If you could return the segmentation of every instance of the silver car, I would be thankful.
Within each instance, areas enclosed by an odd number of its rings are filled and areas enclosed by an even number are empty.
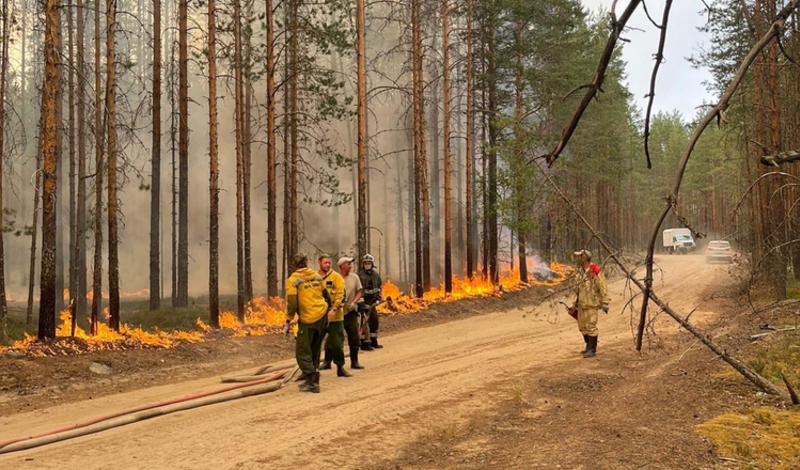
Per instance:
[[[733,263],[733,254],[731,246],[728,241],[720,240],[716,240],[714,241],[710,241],[706,250],[706,263],[710,263],[716,261],[721,261],[727,263]]]

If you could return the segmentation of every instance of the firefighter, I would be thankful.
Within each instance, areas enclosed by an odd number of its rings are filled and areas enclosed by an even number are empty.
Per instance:
[[[321,370],[331,370],[331,361],[337,365],[337,377],[348,377],[352,376],[344,369],[345,360],[344,351],[344,309],[343,305],[345,297],[345,281],[340,274],[331,268],[332,262],[330,255],[323,254],[318,257],[319,273],[325,283],[325,287],[331,296],[333,315],[329,316],[325,345],[325,359]]]
[[[303,382],[299,387],[301,392],[320,393],[319,378],[320,349],[328,322],[328,317],[334,314],[332,307],[333,303],[322,278],[317,272],[308,267],[308,257],[302,253],[296,253],[293,258],[293,265],[295,270],[287,280],[285,284],[287,312],[284,333],[289,336],[291,329],[290,325],[296,313],[298,317],[298,327],[296,339],[296,361],[303,374]]]
[[[338,260],[339,271],[345,282],[344,321],[344,326],[348,341],[350,356],[350,368],[354,370],[360,370],[365,368],[360,363],[358,357],[360,346],[359,336],[360,316],[358,309],[358,304],[361,298],[363,288],[359,277],[352,269],[353,258],[343,257]]]
[[[383,348],[378,342],[379,319],[376,309],[376,305],[381,301],[382,297],[381,291],[382,285],[382,281],[379,274],[375,269],[374,256],[367,254],[362,257],[362,270],[358,273],[363,289],[362,297],[359,301],[359,310],[364,317],[367,324],[362,337],[361,349],[367,351]]]
[[[598,340],[598,314],[601,309],[607,314],[609,309],[609,301],[605,277],[600,267],[591,262],[592,253],[588,250],[582,250],[574,253],[579,264],[579,274],[578,283],[575,289],[576,298],[575,307],[578,311],[578,326],[583,335],[586,347],[583,352],[583,358],[590,358],[596,355]]]

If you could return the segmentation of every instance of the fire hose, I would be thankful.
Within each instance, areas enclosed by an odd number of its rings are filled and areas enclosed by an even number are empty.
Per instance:
[[[245,382],[194,394],[136,407],[93,419],[85,422],[36,435],[0,441],[0,454],[16,452],[95,433],[164,415],[247,397],[259,395],[277,391],[292,379],[299,368],[291,369],[284,365],[262,367],[250,375],[223,377],[221,382]]]

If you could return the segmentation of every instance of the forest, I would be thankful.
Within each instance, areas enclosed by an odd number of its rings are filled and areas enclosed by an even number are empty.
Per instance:
[[[569,263],[574,249],[610,246],[616,253],[644,253],[695,129],[714,103],[698,103],[696,116],[638,108],[628,88],[622,53],[627,32],[616,11],[590,11],[578,0],[411,0],[394,2],[279,0],[105,0],[2,0],[0,59],[0,307],[0,342],[22,337],[8,332],[9,309],[23,312],[26,333],[42,339],[55,338],[60,312],[70,306],[94,334],[104,319],[113,331],[121,328],[121,297],[147,296],[151,310],[184,308],[203,297],[209,327],[217,328],[228,296],[240,321],[253,299],[280,297],[295,252],[374,255],[382,276],[417,298],[440,285],[448,294],[455,280],[479,278],[496,285],[509,274],[525,284],[535,279],[531,270],[554,261]],[[800,40],[796,2],[770,0],[697,2],[711,43],[691,60],[712,73],[709,91],[721,98],[748,55],[780,17],[786,24],[759,53],[714,121],[697,139],[677,197],[658,226],[688,226],[700,239],[729,239],[745,257],[754,281],[776,299],[785,299],[800,280],[797,149],[800,143]],[[636,67],[654,68],[650,100],[658,100],[658,76],[665,35],[653,46],[654,61]],[[650,4],[649,19],[666,32],[671,0],[656,12]],[[579,221],[576,208],[597,231],[601,240]],[[624,40],[609,51],[608,41],[617,31]]]

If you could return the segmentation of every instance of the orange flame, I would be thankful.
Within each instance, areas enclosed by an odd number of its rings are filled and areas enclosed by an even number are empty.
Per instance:
[[[99,324],[97,335],[92,336],[80,328],[76,328],[75,337],[78,341],[64,341],[52,343],[41,343],[34,337],[26,335],[24,339],[15,343],[9,348],[0,348],[0,353],[9,349],[19,350],[31,356],[72,355],[101,350],[117,350],[159,348],[172,348],[182,343],[193,343],[209,341],[220,336],[209,336],[214,330],[198,318],[195,323],[199,331],[178,331],[166,332],[156,329],[151,333],[122,324],[119,332],[114,331],[105,324]],[[450,302],[459,299],[492,296],[500,296],[504,292],[516,291],[534,285],[552,286],[562,282],[570,272],[572,268],[553,262],[545,273],[552,273],[545,281],[533,280],[526,284],[519,281],[519,272],[515,269],[501,275],[499,285],[495,286],[489,281],[477,276],[471,280],[467,278],[454,278],[452,292],[446,296],[443,285],[426,292],[421,299],[405,294],[392,281],[387,281],[382,288],[383,298],[391,297],[393,302],[381,305],[377,310],[384,314],[408,314],[417,312],[436,302]],[[225,336],[241,337],[248,336],[260,336],[279,333],[285,319],[286,307],[283,299],[257,297],[246,305],[244,322],[240,322],[234,313],[228,311],[220,313],[220,328]],[[61,312],[61,323],[56,333],[60,337],[71,337],[71,316],[67,309]],[[130,295],[137,295],[147,293],[146,289]],[[103,312],[108,319],[108,308]],[[542,265],[534,263],[540,270]]]

